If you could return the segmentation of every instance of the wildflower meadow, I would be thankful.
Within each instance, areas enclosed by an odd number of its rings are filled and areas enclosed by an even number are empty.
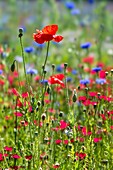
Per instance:
[[[106,0],[28,0],[4,0],[0,0],[0,170],[52,170],[56,169],[61,170],[113,170],[113,2]]]

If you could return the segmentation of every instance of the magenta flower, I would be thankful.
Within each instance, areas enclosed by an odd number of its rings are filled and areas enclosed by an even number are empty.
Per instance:
[[[95,143],[97,143],[101,141],[103,139],[101,138],[94,138],[93,141]]]
[[[56,144],[60,144],[62,141],[63,140],[57,139],[55,142]]]
[[[13,149],[14,148],[6,146],[5,145],[4,150],[7,151],[11,152]]]
[[[15,154],[11,156],[13,157],[11,158],[17,159],[21,158],[19,155]]]

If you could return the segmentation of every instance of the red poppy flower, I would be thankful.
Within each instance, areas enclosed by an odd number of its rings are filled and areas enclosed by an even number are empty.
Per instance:
[[[93,56],[89,56],[84,58],[83,57],[83,62],[91,64],[94,62],[94,57]]]
[[[60,42],[63,38],[63,37],[59,35],[55,35],[58,29],[58,25],[47,25],[49,26],[45,26],[42,30],[37,30],[36,29],[37,33],[34,33],[33,36],[34,39],[37,43],[42,44],[45,42],[51,41],[52,40],[56,42]]]
[[[47,81],[51,84],[59,84],[63,87],[65,87],[65,85],[63,81],[62,81],[64,77],[64,74],[55,74],[57,75],[50,76],[49,80]]]

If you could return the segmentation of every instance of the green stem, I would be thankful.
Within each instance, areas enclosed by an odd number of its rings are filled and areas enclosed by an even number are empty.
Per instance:
[[[46,55],[43,67],[43,75],[44,73],[45,67],[47,62],[49,49],[50,42],[48,40],[47,49]]]
[[[25,59],[23,47],[22,38],[20,36],[20,42],[22,54],[23,60],[24,72],[26,81],[27,87],[28,85],[28,84],[26,72],[25,63]]]

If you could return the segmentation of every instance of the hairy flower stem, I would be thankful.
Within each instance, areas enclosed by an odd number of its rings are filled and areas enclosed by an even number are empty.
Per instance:
[[[43,66],[43,71],[42,76],[43,74],[42,79],[43,80],[45,68],[47,62],[49,49],[50,43],[48,40],[47,49],[45,60]]]

